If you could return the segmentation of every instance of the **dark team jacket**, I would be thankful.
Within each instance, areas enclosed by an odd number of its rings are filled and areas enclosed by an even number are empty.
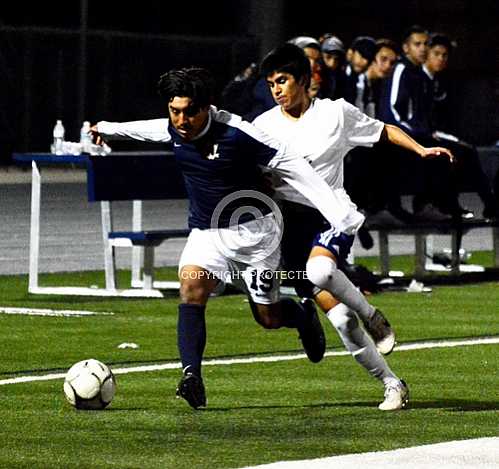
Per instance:
[[[432,129],[433,84],[422,68],[411,63],[405,56],[397,64],[390,78],[386,80],[382,88],[378,112],[379,119],[386,123],[397,125],[414,137],[430,137]]]
[[[432,121],[432,125],[434,129],[452,133],[456,133],[456,116],[453,112],[452,101],[452,89],[448,74],[445,72],[435,74],[433,81],[433,100]]]

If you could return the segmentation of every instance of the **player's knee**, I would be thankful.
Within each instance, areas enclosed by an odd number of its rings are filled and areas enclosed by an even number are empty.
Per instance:
[[[203,282],[185,280],[181,282],[180,289],[179,294],[180,292],[181,301],[184,303],[192,303],[205,304],[211,292],[210,286]]]
[[[315,285],[322,289],[327,289],[330,284],[332,277],[337,269],[336,263],[330,258],[322,255],[310,258],[307,262],[306,268],[308,279]]]

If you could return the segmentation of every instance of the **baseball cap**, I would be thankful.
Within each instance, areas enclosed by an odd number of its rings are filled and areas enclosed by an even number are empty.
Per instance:
[[[298,36],[289,40],[288,42],[293,44],[303,49],[306,47],[311,47],[320,50],[320,44],[318,40],[310,36]]]
[[[345,48],[343,43],[339,38],[335,36],[332,36],[324,40],[321,46],[321,51],[327,53],[339,53],[344,54],[345,52]]]

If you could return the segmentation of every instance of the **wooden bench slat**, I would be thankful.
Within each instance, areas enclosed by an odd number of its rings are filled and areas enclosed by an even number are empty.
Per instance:
[[[463,234],[472,229],[494,227],[499,227],[499,220],[479,219],[474,219],[472,220],[464,220],[460,222],[448,221],[450,222],[437,222],[415,223],[408,224],[404,226],[370,225],[366,225],[366,229],[374,231],[379,231],[386,232],[390,234],[405,234],[409,235],[422,234],[450,234],[461,231]]]

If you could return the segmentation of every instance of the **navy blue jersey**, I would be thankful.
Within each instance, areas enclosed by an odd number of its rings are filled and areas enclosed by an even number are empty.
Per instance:
[[[263,191],[263,180],[259,165],[267,165],[277,153],[277,149],[266,144],[238,128],[212,118],[209,127],[196,140],[185,142],[170,123],[168,129],[173,141],[173,150],[178,164],[183,174],[190,203],[189,210],[189,227],[204,229],[211,227],[211,217],[216,207],[225,196],[241,190]],[[247,205],[255,207],[264,215],[271,209],[254,198],[237,198],[222,213],[216,227],[228,227],[231,215],[239,208]],[[239,224],[254,218],[247,210],[238,220]]]

